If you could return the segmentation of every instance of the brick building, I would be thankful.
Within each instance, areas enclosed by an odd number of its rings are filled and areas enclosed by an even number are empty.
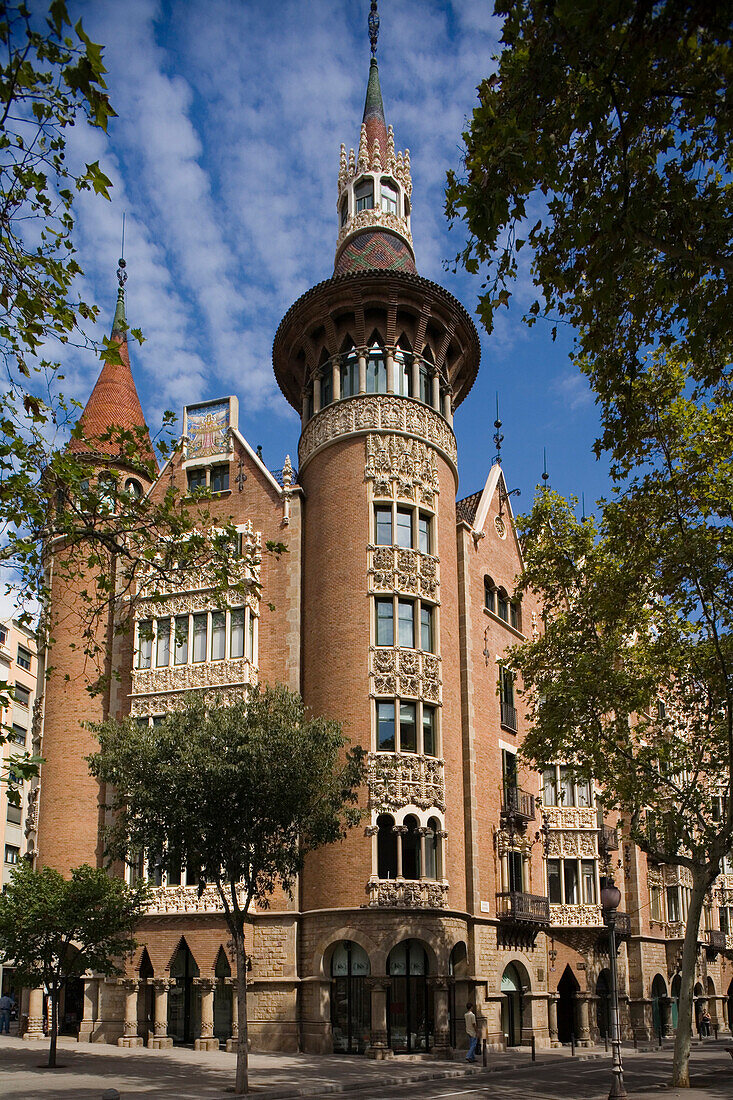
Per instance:
[[[463,1003],[474,998],[492,1046],[594,1041],[608,1030],[608,945],[599,906],[602,853],[611,859],[622,894],[620,969],[625,1034],[673,1033],[687,881],[677,869],[654,867],[600,818],[594,790],[560,765],[540,776],[516,768],[525,725],[506,648],[538,630],[539,609],[514,595],[522,560],[503,471],[495,462],[478,492],[457,501],[457,454],[452,412],[467,397],[479,367],[479,338],[467,313],[448,291],[418,275],[411,237],[412,191],[409,151],[398,152],[384,115],[377,63],[372,58],[358,150],[341,149],[335,272],[292,305],[275,334],[272,362],[283,396],[303,418],[296,473],[288,456],[271,472],[238,430],[238,401],[232,396],[185,407],[183,447],[152,484],[134,464],[121,470],[130,488],[162,494],[170,483],[187,493],[207,485],[214,514],[233,517],[247,542],[285,541],[290,553],[261,556],[260,589],[239,605],[218,601],[202,580],[190,579],[155,602],[142,590],[134,604],[135,630],[127,640],[111,633],[108,661],[117,674],[106,694],[88,699],[80,655],[60,629],[38,735],[44,755],[36,852],[39,863],[61,869],[102,859],[98,838],[105,794],[87,774],[84,757],[96,746],[80,721],[128,714],[153,724],[192,688],[240,695],[257,679],[298,689],[313,712],[341,720],[349,737],[368,751],[369,820],[340,843],[310,856],[293,898],[277,897],[267,911],[255,911],[251,926],[250,1035],[255,1049],[366,1052],[373,1056],[430,1051],[440,1056],[462,1042]],[[156,882],[138,953],[120,982],[90,977],[73,995],[83,1000],[80,1038],[162,1047],[174,1041],[214,1047],[234,1035],[232,961],[216,895],[187,882],[185,870],[148,870]],[[122,287],[112,332],[122,349],[122,364],[105,366],[83,414],[87,438],[99,436],[109,425],[144,426],[127,352]],[[726,875],[709,910],[699,954],[697,1004],[727,1030],[731,972]],[[78,593],[57,583],[51,610],[70,625]],[[85,451],[95,476],[120,463],[110,443]],[[27,1035],[39,1034],[39,994],[32,994]]]

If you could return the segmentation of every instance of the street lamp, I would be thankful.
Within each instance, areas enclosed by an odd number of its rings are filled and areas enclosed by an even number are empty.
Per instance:
[[[608,1100],[617,1100],[628,1097],[624,1086],[620,1039],[615,929],[617,909],[621,899],[621,894],[611,878],[607,878],[601,892],[601,903],[604,920],[608,928],[611,982],[612,1009],[611,1015],[612,1067],[613,1078]]]

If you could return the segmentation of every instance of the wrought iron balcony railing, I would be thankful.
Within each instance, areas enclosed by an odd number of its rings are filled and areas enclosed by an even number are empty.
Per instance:
[[[541,925],[549,924],[550,918],[550,909],[548,897],[512,891],[497,894],[497,916],[502,920]]]
[[[717,952],[722,951],[726,949],[726,934],[718,930],[709,929],[705,931],[705,942],[707,947]]]
[[[516,708],[512,705],[501,699],[501,725],[514,732],[517,732],[517,715]]]
[[[619,849],[618,833],[616,828],[602,823],[600,826],[600,847],[606,851],[615,851]]]
[[[508,784],[503,787],[502,814],[526,822],[535,820],[535,802],[534,795],[523,790],[517,786]]]

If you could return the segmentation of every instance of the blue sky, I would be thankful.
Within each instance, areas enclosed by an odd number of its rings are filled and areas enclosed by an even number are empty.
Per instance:
[[[234,392],[240,398],[240,428],[253,445],[261,444],[269,467],[280,468],[288,451],[296,462],[299,421],[278,391],[270,365],[272,340],[281,317],[300,294],[332,273],[337,226],[336,187],[340,143],[357,145],[369,63],[368,0],[269,1],[128,0],[122,3],[92,1],[70,5],[94,40],[104,43],[110,96],[119,117],[110,121],[108,136],[79,125],[70,136],[70,155],[100,162],[114,183],[112,203],[83,195],[79,205],[77,244],[87,279],[86,294],[101,307],[102,328],[108,332],[114,308],[122,212],[127,216],[126,246],[128,322],[143,329],[147,343],[132,349],[134,373],[147,418],[154,427],[165,409]],[[480,279],[443,269],[462,243],[460,226],[449,232],[444,213],[445,171],[460,167],[461,133],[476,101],[476,85],[492,68],[501,28],[486,0],[450,4],[433,0],[382,0],[378,59],[387,120],[394,125],[397,148],[410,148],[414,189],[412,224],[419,273],[450,288],[474,317]],[[598,423],[591,394],[568,358],[569,336],[552,343],[549,323],[528,330],[521,324],[521,305],[530,302],[530,284],[525,273],[514,305],[490,337],[481,329],[482,363],[478,381],[456,417],[462,497],[483,485],[495,448],[492,439],[497,389],[504,428],[503,462],[510,488],[522,489],[514,510],[528,508],[546,447],[552,486],[564,493],[585,493],[587,504],[606,489],[605,468],[590,454]],[[89,354],[73,353],[63,385],[83,403],[99,368]]]

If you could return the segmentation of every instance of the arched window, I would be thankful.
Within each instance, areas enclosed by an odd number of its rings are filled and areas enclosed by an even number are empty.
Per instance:
[[[507,592],[503,587],[497,588],[496,599],[496,614],[505,622],[509,623],[509,601]]]
[[[333,375],[331,363],[327,361],[320,367],[321,375],[321,407],[323,408],[333,402]]]
[[[415,815],[409,815],[403,820],[406,831],[402,836],[402,862],[403,878],[408,879],[421,879],[421,840],[419,830],[419,823]]]
[[[387,964],[387,972],[391,979],[388,994],[387,1012],[389,1046],[396,1051],[411,1052],[431,1050],[433,1038],[433,998],[429,994],[427,982],[428,966],[427,952],[422,944],[415,940],[405,940],[391,950]]]
[[[510,604],[510,625],[516,630],[521,632],[522,628],[521,601],[517,599],[513,599]]]
[[[394,831],[394,818],[390,815],[380,815],[377,819],[378,832],[377,837],[377,874],[379,879],[393,879],[397,877],[397,837]]]
[[[387,377],[386,362],[383,349],[379,345],[375,343],[370,350],[367,362],[367,369],[366,388],[368,393],[387,393]]]
[[[304,403],[304,410],[305,420],[308,421],[314,416],[314,404],[313,389],[312,385],[305,390],[303,399]]]
[[[424,404],[432,405],[432,365],[425,357],[419,361],[419,398]],[[429,349],[425,349],[424,355],[429,355]]]
[[[490,611],[495,612],[495,608],[496,588],[491,577],[485,574],[484,581],[484,606]]]
[[[412,396],[412,357],[398,348],[395,350],[394,363],[394,389],[395,393],[405,396]]]
[[[424,877],[428,879],[439,879],[443,877],[442,870],[441,825],[437,818],[432,817],[429,821],[425,841],[425,862]]]
[[[391,181],[383,178],[381,181],[381,209],[385,212],[398,215],[399,193],[397,188]]]
[[[351,941],[341,941],[334,950],[331,961],[331,1018],[334,1053],[363,1053],[370,1040],[371,1009],[370,994],[365,979],[370,973],[369,959],[363,948]]]
[[[136,478],[128,478],[124,484],[124,490],[131,497],[135,499],[139,499],[143,493],[142,485]]]
[[[359,379],[358,356],[353,350],[342,357],[340,369],[341,375],[341,397],[346,398],[356,396],[359,391]]]
[[[348,217],[348,200],[345,195],[340,205],[339,215],[341,228],[345,225]]]
[[[364,178],[357,183],[355,189],[356,211],[358,213],[363,210],[374,208],[374,184],[372,178]]]

